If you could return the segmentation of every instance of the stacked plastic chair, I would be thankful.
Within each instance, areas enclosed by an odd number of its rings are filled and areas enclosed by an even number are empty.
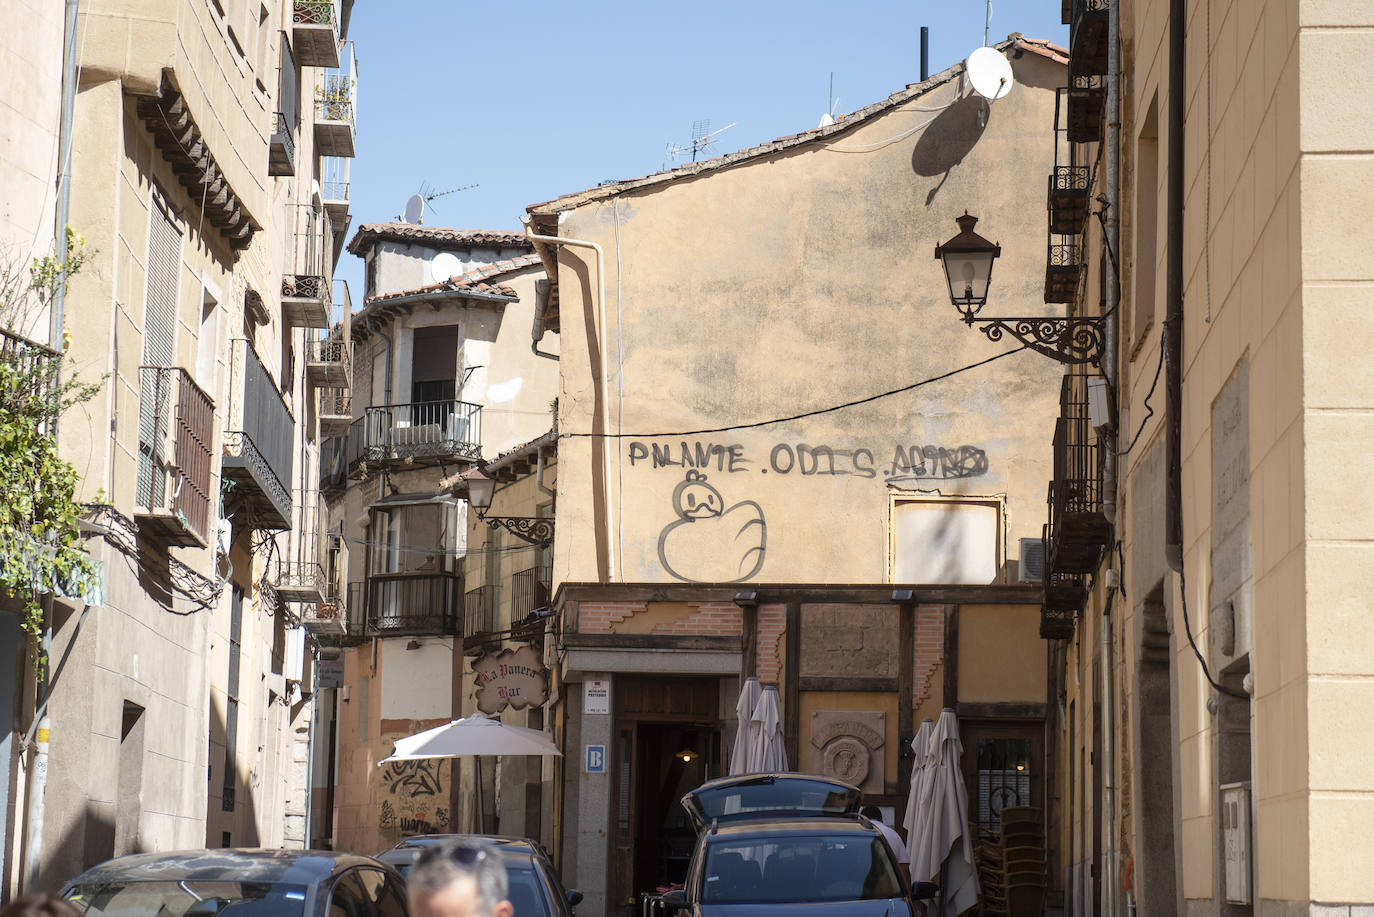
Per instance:
[[[1002,808],[1001,813],[1000,855],[1002,871],[1001,887],[1008,917],[1041,917],[1044,912],[1046,892],[1046,870],[1044,833],[1041,809],[1026,806]]]

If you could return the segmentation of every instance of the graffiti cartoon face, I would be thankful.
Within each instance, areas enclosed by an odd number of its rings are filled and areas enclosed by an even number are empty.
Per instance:
[[[705,476],[695,470],[687,472],[686,479],[677,485],[673,497],[676,511],[681,518],[688,520],[718,517],[723,513],[723,498],[716,488],[706,482]]]

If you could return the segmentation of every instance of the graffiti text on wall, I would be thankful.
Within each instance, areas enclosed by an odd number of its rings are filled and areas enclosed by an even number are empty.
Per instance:
[[[897,444],[890,449],[845,448],[834,445],[778,442],[766,455],[749,456],[742,444],[695,441],[661,442],[630,441],[626,448],[631,469],[688,468],[731,474],[751,472],[799,477],[822,476],[853,476],[869,479],[881,477],[886,483],[894,483],[978,477],[988,473],[988,459],[985,450],[971,445],[948,447],[926,444],[909,445]],[[879,455],[889,458],[880,462]]]

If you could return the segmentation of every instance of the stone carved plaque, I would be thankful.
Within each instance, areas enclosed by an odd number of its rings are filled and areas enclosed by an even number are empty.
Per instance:
[[[817,772],[857,786],[866,792],[883,792],[885,788],[885,713],[876,711],[814,711],[811,715],[812,768]]]

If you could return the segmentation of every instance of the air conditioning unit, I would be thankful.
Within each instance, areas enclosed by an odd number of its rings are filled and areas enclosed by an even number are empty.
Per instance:
[[[1045,545],[1043,540],[1039,538],[1022,538],[1019,540],[1020,552],[1018,570],[1018,581],[1022,583],[1039,583],[1043,581],[1045,561]]]

